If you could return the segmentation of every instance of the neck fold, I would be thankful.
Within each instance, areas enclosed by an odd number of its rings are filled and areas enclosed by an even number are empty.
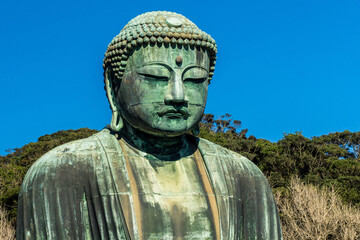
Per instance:
[[[131,145],[137,149],[144,152],[154,155],[158,157],[161,156],[161,159],[166,158],[167,160],[171,160],[171,158],[176,158],[181,157],[184,153],[188,151],[188,146],[185,134],[180,136],[173,137],[159,136],[150,135],[132,127],[132,126],[124,122],[124,126],[120,133],[124,140]]]

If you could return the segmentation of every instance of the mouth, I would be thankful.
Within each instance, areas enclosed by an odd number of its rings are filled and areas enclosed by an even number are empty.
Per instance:
[[[159,117],[164,117],[172,119],[185,118],[185,119],[189,117],[190,115],[186,109],[177,109],[179,110],[173,109],[168,109],[163,111],[157,112],[157,113]]]

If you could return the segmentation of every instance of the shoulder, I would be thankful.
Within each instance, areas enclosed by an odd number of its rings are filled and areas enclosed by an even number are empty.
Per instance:
[[[218,162],[218,164],[225,165],[233,174],[237,174],[246,175],[267,181],[265,177],[259,168],[251,161],[247,158],[238,153],[237,153],[205,139],[199,138],[199,147],[200,151],[205,158],[209,158],[213,161]]]
[[[35,162],[32,167],[41,167],[39,166],[49,167],[67,164],[72,165],[81,162],[84,157],[85,159],[102,149],[101,141],[104,139],[110,138],[110,134],[108,130],[104,130],[91,136],[90,137],[66,143],[55,148],[46,153]],[[71,162],[76,158],[77,162]]]
[[[66,143],[51,150],[38,159],[31,167],[28,171],[23,182],[23,188],[27,185],[32,185],[38,182],[42,182],[48,180],[62,179],[60,182],[66,183],[66,179],[70,180],[76,177],[77,181],[82,178],[86,178],[91,172],[94,167],[94,163],[96,159],[100,159],[100,154],[106,151],[103,142],[111,142],[114,137],[108,130],[104,130],[87,138]]]
[[[274,201],[271,188],[265,176],[255,164],[245,157],[237,153],[204,139],[200,139],[198,146],[205,163],[206,167],[214,185],[218,192],[225,195],[236,196],[240,199],[255,199],[259,196],[266,196],[264,199],[272,204]],[[256,193],[261,193],[260,195]]]

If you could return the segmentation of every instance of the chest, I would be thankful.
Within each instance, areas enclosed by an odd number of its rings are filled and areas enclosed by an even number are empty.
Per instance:
[[[214,230],[213,215],[208,196],[208,193],[198,168],[196,156],[192,155],[182,158],[176,161],[161,161],[149,156],[142,156],[128,155],[128,169],[133,180],[131,186],[135,201],[138,208],[137,221],[141,226],[141,230],[145,239],[214,239]]]

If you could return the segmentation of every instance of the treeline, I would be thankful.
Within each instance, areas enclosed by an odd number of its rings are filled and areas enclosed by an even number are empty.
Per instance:
[[[213,114],[205,114],[202,121],[200,136],[241,154],[253,161],[264,173],[267,177],[272,187],[276,190],[286,190],[289,186],[291,177],[298,176],[303,182],[313,184],[320,187],[322,186],[333,187],[341,197],[344,203],[349,203],[354,206],[360,207],[360,132],[352,132],[348,131],[332,133],[318,137],[314,137],[310,139],[305,137],[299,132],[288,134],[284,134],[283,138],[277,142],[273,142],[263,139],[258,139],[253,136],[246,137],[247,129],[241,129],[241,122],[237,120],[232,120],[231,115],[227,114],[215,119]]]
[[[247,129],[241,129],[241,121],[232,120],[230,114],[217,118],[210,114],[205,114],[200,125],[200,136],[234,151],[238,152],[251,160],[264,172],[275,191],[286,193],[292,176],[298,176],[301,181],[319,186],[327,186],[334,187],[341,197],[344,203],[349,203],[355,206],[360,206],[360,132],[353,132],[345,131],[341,133],[333,133],[309,139],[305,137],[300,133],[285,134],[283,138],[276,143],[263,139],[258,139],[253,136],[246,137]],[[29,167],[41,156],[53,148],[67,142],[87,137],[98,131],[85,128],[81,129],[62,131],[40,137],[37,142],[28,144],[20,148],[9,150],[9,154],[5,156],[0,156],[0,206],[4,206],[13,224],[16,218],[17,197],[24,177]]]

